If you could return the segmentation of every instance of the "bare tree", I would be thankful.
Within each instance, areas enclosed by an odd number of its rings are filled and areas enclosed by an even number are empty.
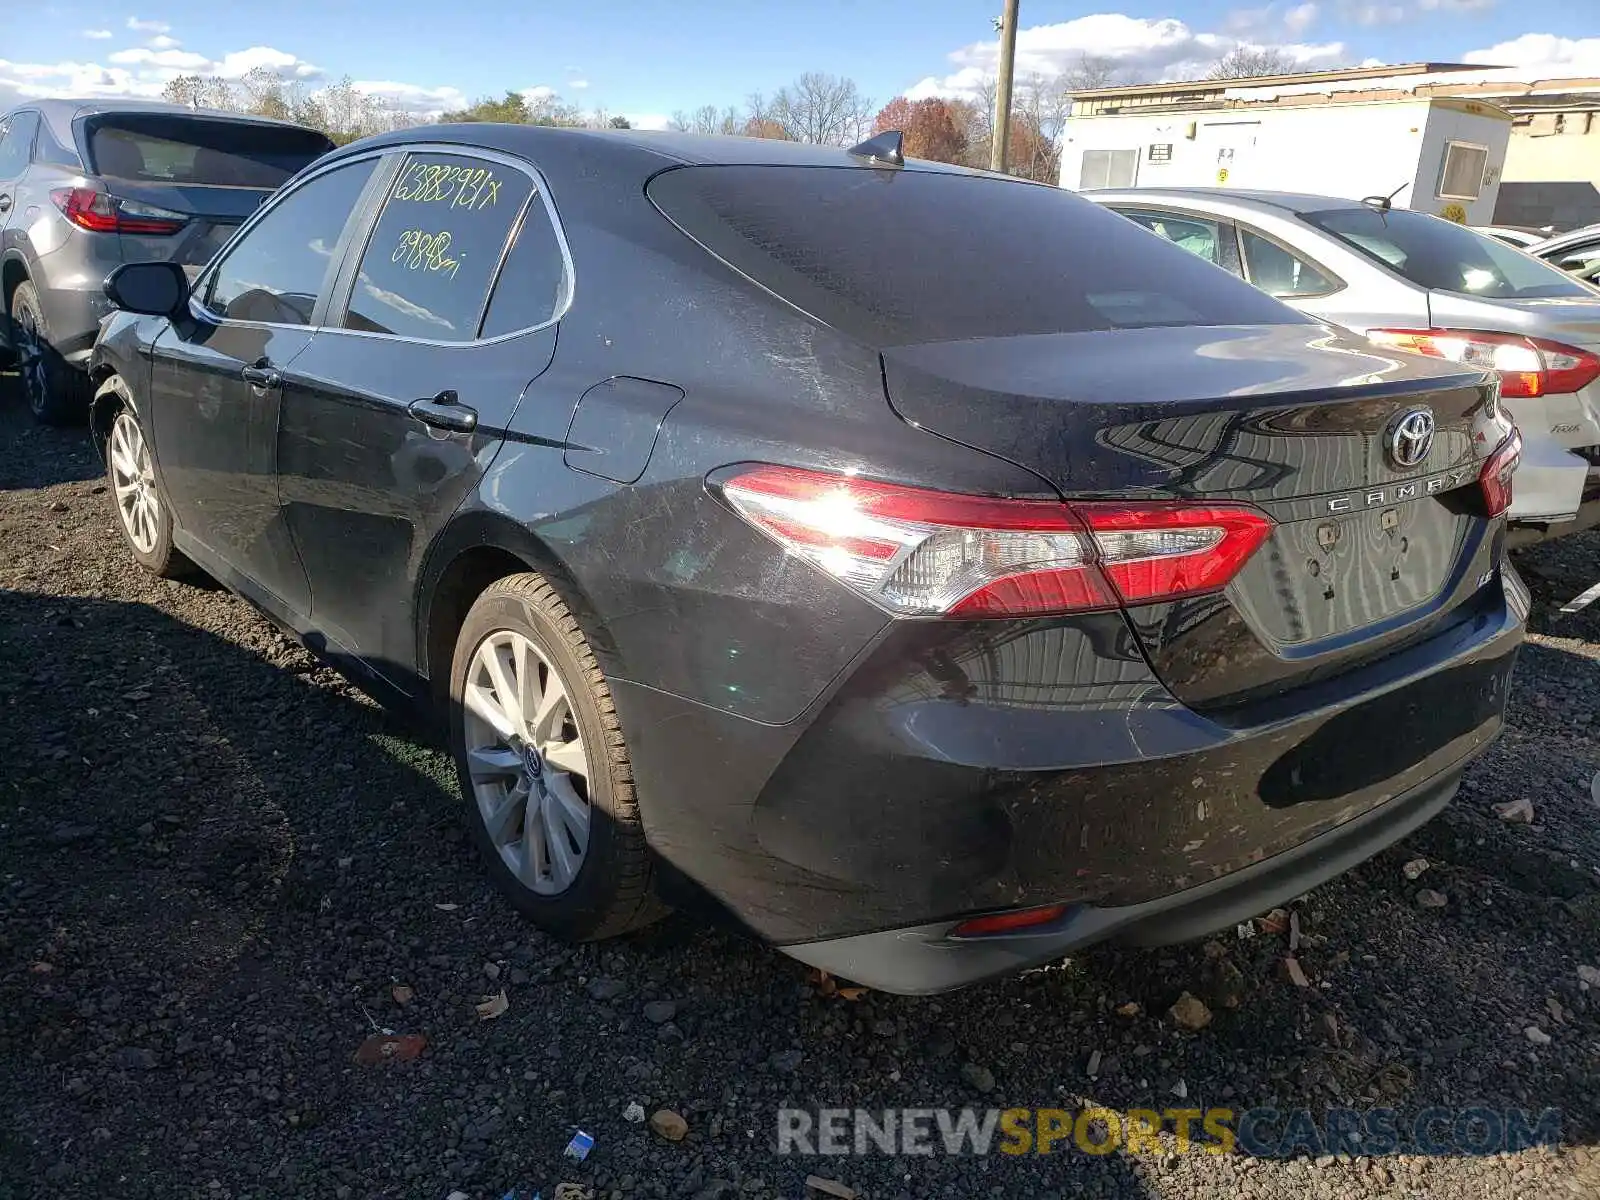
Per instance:
[[[1240,79],[1289,73],[1296,69],[1296,63],[1280,50],[1270,47],[1255,47],[1239,45],[1220,58],[1207,73],[1206,79]]]
[[[1032,179],[1055,182],[1059,175],[1060,144],[1071,109],[1071,98],[1062,81],[1033,74],[1019,82],[1013,102],[1013,116],[1032,136],[1025,137],[1018,145],[1027,151],[1027,159],[1014,165],[1014,172]]]
[[[773,98],[767,118],[780,124],[792,140],[816,144],[851,145],[865,137],[870,128],[874,112],[871,102],[861,94],[853,80],[818,72],[807,72],[791,85],[780,89]]]
[[[239,104],[232,85],[225,79],[191,74],[178,77],[168,82],[162,93],[164,101],[193,108],[208,108],[233,111],[238,110]]]
[[[1072,93],[1114,86],[1124,81],[1122,71],[1112,59],[1086,54],[1081,55],[1077,63],[1065,71],[1059,81],[1062,89],[1069,97]]]

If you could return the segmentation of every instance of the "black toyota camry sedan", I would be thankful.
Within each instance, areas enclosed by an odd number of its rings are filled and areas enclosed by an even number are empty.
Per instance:
[[[455,752],[466,818],[495,883],[536,924],[573,939],[615,936],[707,894],[793,957],[887,991],[937,991],[1048,960],[1105,937],[1172,942],[1226,926],[1346,870],[1438,812],[1499,728],[1527,600],[1502,550],[1518,438],[1486,374],[1377,348],[1309,319],[1119,216],[1047,186],[901,158],[894,134],[850,150],[737,139],[469,125],[388,134],[332,153],[285,185],[192,281],[165,264],[124,265],[106,283],[116,307],[94,354],[94,428],[129,551],[160,576],[197,567],[246,598],[377,695],[438,719]]]

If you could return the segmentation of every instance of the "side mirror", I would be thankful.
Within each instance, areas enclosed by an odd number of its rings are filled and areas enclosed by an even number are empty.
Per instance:
[[[189,282],[182,265],[169,262],[126,263],[112,271],[105,280],[103,289],[106,296],[117,309],[128,312],[156,316],[174,317],[184,310],[189,296]]]

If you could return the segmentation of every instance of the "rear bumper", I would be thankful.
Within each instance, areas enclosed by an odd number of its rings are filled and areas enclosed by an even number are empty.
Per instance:
[[[39,289],[40,301],[43,306],[51,344],[67,363],[86,371],[102,319],[114,310],[103,292],[101,280],[85,286],[47,287]]]
[[[922,991],[955,986],[1122,931],[1166,938],[1193,936],[1337,873],[1401,835],[1445,803],[1464,766],[1498,734],[1527,609],[1527,593],[1511,568],[1497,571],[1448,627],[1371,663],[1248,705],[1201,713],[1180,704],[1152,673],[1120,613],[1026,622],[895,622],[803,716],[785,725],[763,725],[619,679],[612,689],[630,741],[647,835],[669,872],[697,883],[761,936],[801,958],[890,990]],[[1053,940],[1036,932],[1012,946],[968,940],[951,949],[945,932],[972,915],[1051,904],[1075,906]],[[899,971],[890,964],[929,945],[944,967]]]
[[[1462,772],[1459,766],[1329,832],[1269,859],[1192,888],[1138,904],[1118,906],[1077,905],[1053,923],[1018,933],[961,938],[950,936],[955,923],[947,921],[783,948],[796,959],[872,988],[900,994],[929,994],[960,987],[1058,959],[1088,945],[1111,939],[1143,945],[1162,945],[1194,939],[1246,920],[1342,874],[1400,839],[1439,813],[1456,793]]]

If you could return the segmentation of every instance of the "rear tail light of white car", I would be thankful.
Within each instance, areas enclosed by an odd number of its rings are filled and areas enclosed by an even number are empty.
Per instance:
[[[1409,352],[1499,371],[1503,398],[1527,398],[1576,392],[1600,377],[1600,356],[1579,348],[1544,339],[1512,334],[1471,331],[1388,329],[1374,329],[1365,334],[1373,342]]]
[[[1272,531],[1271,519],[1249,506],[1224,504],[1073,502],[993,498],[928,490],[788,467],[763,465],[744,469],[721,484],[722,495],[740,516],[788,549],[890,611],[909,616],[1004,617],[1106,609],[1216,591],[1227,584]]]
[[[169,235],[183,228],[188,222],[188,217],[179,212],[114,196],[93,187],[58,188],[51,192],[51,198],[67,219],[80,228],[88,231],[146,235]]]

